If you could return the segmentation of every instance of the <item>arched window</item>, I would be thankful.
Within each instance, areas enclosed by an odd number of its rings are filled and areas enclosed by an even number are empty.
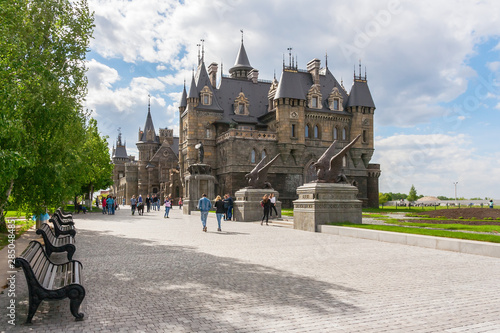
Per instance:
[[[362,135],[362,142],[365,143],[367,142],[367,131],[365,130],[363,130]]]
[[[347,167],[347,161],[346,156],[343,156],[342,159],[342,163],[343,167]]]
[[[262,150],[261,155],[261,159],[264,159],[267,155],[266,156],[266,151],[264,150]]]
[[[314,138],[317,139],[319,138],[319,129],[318,125],[315,125],[314,130]]]
[[[305,137],[308,138],[310,137],[310,126],[308,125],[306,125],[305,130]]]
[[[256,158],[256,154],[255,149],[252,149],[251,156],[251,163],[255,163],[256,161],[255,162]]]
[[[346,140],[347,138],[347,131],[345,127],[342,129],[342,140]]]
[[[338,128],[336,127],[334,127],[333,132],[333,139],[336,140],[338,139]]]

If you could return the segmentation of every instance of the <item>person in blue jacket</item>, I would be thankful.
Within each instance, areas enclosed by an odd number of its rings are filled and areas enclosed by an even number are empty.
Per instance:
[[[207,231],[207,227],[206,226],[208,214],[211,208],[212,208],[212,204],[210,200],[207,198],[205,193],[203,193],[202,198],[199,200],[198,205],[198,209],[200,210],[201,214],[201,219],[203,227],[203,231],[205,232]]]

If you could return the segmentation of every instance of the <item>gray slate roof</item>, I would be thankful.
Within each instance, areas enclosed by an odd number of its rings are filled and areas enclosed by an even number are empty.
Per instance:
[[[250,64],[243,42],[242,42],[239,49],[234,66],[228,71],[231,73],[237,70],[250,70],[254,68],[250,65]]]
[[[117,145],[116,150],[115,148],[114,153],[112,157],[113,158],[128,158],[127,151],[126,152],[126,147],[123,145]]]
[[[184,86],[182,94],[180,103],[180,107],[186,107],[187,105],[187,95],[185,85]]]
[[[149,107],[148,109],[148,112],[146,122],[144,126],[143,133],[140,141],[145,142],[147,142],[147,132],[151,129],[154,134],[154,142],[158,142],[158,138],[157,138],[153,123]]]
[[[311,74],[305,71],[288,71],[284,70],[282,74],[276,92],[275,99],[284,98],[292,98],[305,100],[309,91],[313,84],[313,80]],[[341,86],[330,71],[327,69],[323,69],[323,74],[320,74],[320,89],[322,96],[322,106],[321,111],[331,111],[328,107],[328,98],[334,88],[337,87],[343,99],[343,107],[347,106],[348,95]]]
[[[366,80],[359,80],[355,79],[348,99],[347,106],[360,106],[371,107],[376,108],[374,103]]]

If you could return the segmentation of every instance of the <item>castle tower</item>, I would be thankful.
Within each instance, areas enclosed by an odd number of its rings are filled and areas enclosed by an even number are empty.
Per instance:
[[[150,103],[148,103],[148,112],[145,124],[143,130],[139,129],[138,136],[138,141],[136,145],[139,151],[138,170],[138,193],[144,197],[148,194],[152,192],[152,186],[150,177],[148,173],[148,166],[150,161],[158,149],[160,145],[159,137],[156,134],[151,115],[150,108]]]

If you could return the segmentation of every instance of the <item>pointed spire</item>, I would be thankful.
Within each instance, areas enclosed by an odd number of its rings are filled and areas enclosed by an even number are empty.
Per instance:
[[[204,42],[205,40],[203,39],[199,40],[201,41],[202,53],[201,57],[201,61],[204,62]]]
[[[198,98],[198,94],[195,81],[194,74],[194,70],[193,73],[190,88],[188,98]]]
[[[244,37],[243,39],[244,35],[243,29],[240,29],[241,35],[241,43],[243,43]]]
[[[148,94],[148,113],[150,113],[150,109],[151,103],[150,105],[151,96],[152,95]]]
[[[367,80],[366,67],[365,65],[365,82]]]
[[[180,107],[186,107],[187,105],[187,97],[185,79],[184,80],[184,85],[182,94],[180,103]]]
[[[359,59],[359,79],[361,79],[361,59]]]
[[[198,49],[198,57],[197,55],[198,61],[198,66],[200,62],[200,44],[196,44],[196,45]]]
[[[325,68],[328,69],[328,55],[326,50],[325,55]]]
[[[246,78],[249,71],[253,69],[253,67],[251,66],[242,40],[239,51],[237,55],[235,63],[233,67],[229,69],[229,73],[231,74],[231,77],[237,77],[235,76],[241,77],[239,76]]]

